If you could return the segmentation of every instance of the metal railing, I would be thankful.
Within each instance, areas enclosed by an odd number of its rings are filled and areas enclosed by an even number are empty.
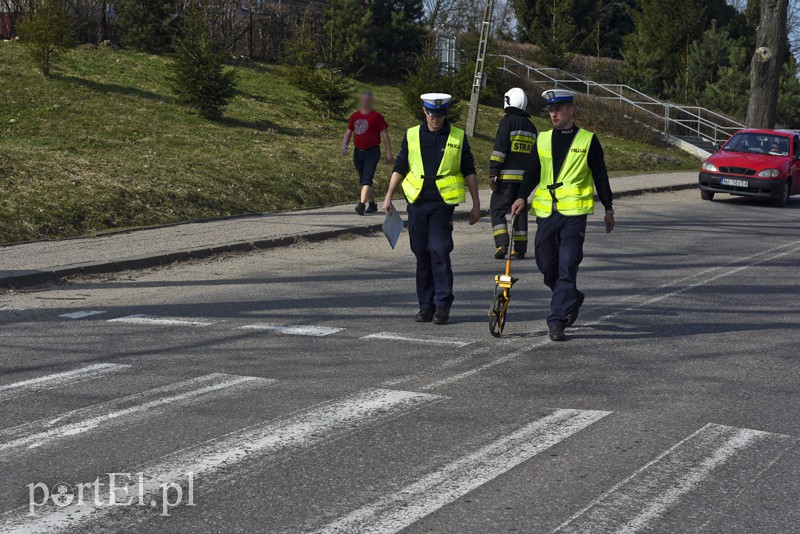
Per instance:
[[[558,68],[538,67],[532,66],[508,55],[492,55],[502,61],[501,70],[518,78],[523,79],[544,89],[553,88],[569,89],[578,93],[604,100],[615,102],[621,106],[636,113],[636,119],[642,118],[648,124],[666,135],[699,139],[718,145],[728,140],[732,134],[746,126],[723,115],[699,106],[689,106],[670,103],[656,99],[624,84],[606,84],[584,79]]]

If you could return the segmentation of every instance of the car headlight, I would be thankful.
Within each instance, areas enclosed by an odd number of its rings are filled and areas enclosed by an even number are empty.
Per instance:
[[[712,172],[718,172],[716,165],[707,161],[702,163],[701,168],[703,171]]]
[[[780,171],[777,169],[766,169],[764,170],[763,170],[758,173],[758,177],[772,178],[776,178],[780,175]]]

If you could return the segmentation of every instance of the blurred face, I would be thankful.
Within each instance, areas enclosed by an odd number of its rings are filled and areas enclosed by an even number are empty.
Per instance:
[[[362,111],[367,112],[371,110],[373,106],[374,102],[374,97],[370,94],[365,93],[359,96],[359,109]]]
[[[446,117],[447,116],[432,116],[427,109],[423,108],[425,114],[428,127],[430,131],[434,132],[439,130],[443,127]]]
[[[565,129],[571,127],[573,123],[575,111],[574,105],[571,103],[560,104],[552,105],[549,111],[551,120],[555,128],[560,129]]]

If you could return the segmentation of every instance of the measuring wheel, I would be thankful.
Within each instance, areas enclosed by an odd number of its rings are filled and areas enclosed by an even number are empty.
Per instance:
[[[510,272],[511,268],[511,258],[514,242],[513,238],[514,234],[515,215],[511,221],[511,228],[509,253],[506,262],[504,274],[495,276],[495,287],[493,300],[489,315],[490,319],[489,324],[490,332],[493,337],[501,337],[506,321],[506,313],[508,308],[511,288],[518,279],[511,276]]]
[[[508,306],[508,298],[506,295],[506,291],[501,289],[500,287],[496,287],[492,307],[490,311],[490,334],[495,337],[500,337],[504,328],[506,319],[506,314]]]

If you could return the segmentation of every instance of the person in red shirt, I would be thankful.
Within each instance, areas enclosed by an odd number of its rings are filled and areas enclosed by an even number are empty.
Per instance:
[[[360,215],[377,212],[373,182],[375,173],[380,157],[380,146],[382,140],[386,148],[386,161],[390,164],[394,161],[388,131],[388,125],[381,113],[373,110],[374,98],[371,92],[363,92],[359,97],[358,109],[351,116],[346,130],[343,137],[342,148],[342,155],[348,154],[351,137],[355,146],[353,160],[358,174],[361,187],[361,198],[354,210]]]

